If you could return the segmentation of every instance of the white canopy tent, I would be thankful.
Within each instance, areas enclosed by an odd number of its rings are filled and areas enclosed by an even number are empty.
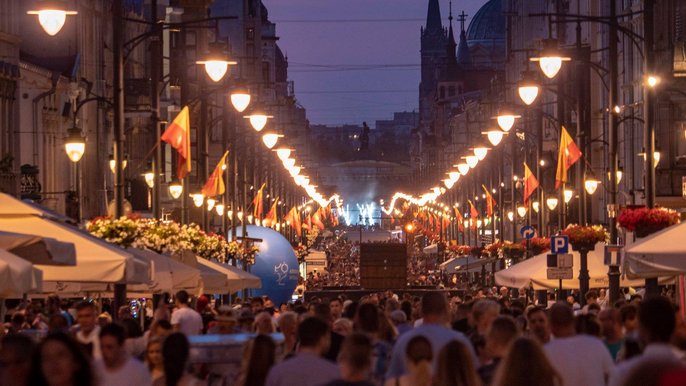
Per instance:
[[[199,269],[207,271],[210,270],[221,273],[225,277],[225,281],[219,282],[212,282],[206,281],[203,277],[203,282],[204,286],[203,291],[207,293],[233,293],[246,288],[261,288],[262,284],[260,278],[231,265],[214,262],[200,257],[197,260]]]
[[[626,248],[623,265],[626,276],[633,279],[644,278],[652,278],[658,276],[673,276],[686,274],[686,245],[683,240],[686,240],[686,222],[671,226],[642,239]]]
[[[438,253],[438,244],[432,244],[428,246],[423,248],[422,251],[423,253],[428,254],[434,254]]]
[[[73,243],[76,250],[76,266],[59,266],[37,265],[43,272],[43,279],[47,281],[136,284],[147,283],[151,280],[151,268],[149,263],[136,258],[122,249],[107,243],[74,227],[64,225],[43,216],[42,212],[34,207],[3,193],[0,193],[0,231],[33,234],[37,233],[41,236],[53,238],[59,241]]]
[[[518,288],[523,288],[533,284],[534,289],[554,289],[559,287],[559,281],[555,279],[551,280],[547,278],[547,252],[525,260],[506,269],[495,273],[496,284],[509,287]],[[589,288],[601,288],[608,287],[608,268],[604,263],[604,243],[598,243],[593,251],[588,252]],[[574,279],[562,281],[562,289],[579,289],[579,284],[580,254],[577,252],[572,252],[573,258],[573,275]],[[643,281],[635,280],[621,279],[621,286],[640,286],[644,285]]]
[[[4,249],[34,264],[51,265],[67,265],[72,266],[76,264],[76,251],[73,243],[61,242],[52,238],[39,236],[31,234],[26,234],[0,231],[0,248]]]
[[[26,293],[40,290],[42,283],[42,274],[41,270],[34,267],[32,263],[0,248],[0,299],[5,298],[20,298]]]
[[[458,257],[452,258],[440,264],[439,268],[447,273],[460,273],[469,272],[473,273],[482,271],[482,267],[487,266],[485,271],[490,272],[490,264],[498,259],[494,258],[479,258],[472,256],[464,256],[462,257]]]

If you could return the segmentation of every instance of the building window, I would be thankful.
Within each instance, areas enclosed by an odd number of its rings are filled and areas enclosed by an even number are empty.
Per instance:
[[[253,40],[255,35],[255,31],[254,28],[251,27],[246,29],[246,40]]]
[[[454,97],[455,95],[455,86],[451,85],[448,89],[448,96],[450,97]]]
[[[440,87],[440,92],[439,94],[441,99],[445,98],[445,87],[443,86]]]

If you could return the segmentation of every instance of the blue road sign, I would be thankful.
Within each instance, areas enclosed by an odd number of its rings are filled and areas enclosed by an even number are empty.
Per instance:
[[[536,236],[536,231],[534,227],[530,225],[525,225],[527,226],[523,226],[520,230],[520,234],[522,238],[529,240]]]
[[[551,254],[564,254],[568,253],[569,249],[569,241],[568,236],[551,236]]]

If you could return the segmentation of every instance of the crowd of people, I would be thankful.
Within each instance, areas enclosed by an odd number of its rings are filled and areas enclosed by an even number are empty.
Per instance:
[[[318,247],[327,253],[327,265],[325,270],[310,271],[305,279],[305,288],[310,289],[319,289],[337,287],[355,287],[360,286],[360,250],[359,241],[351,241],[343,236],[337,238],[323,241]],[[451,283],[438,269],[440,263],[438,255],[425,255],[417,246],[412,246],[407,256],[407,284],[411,286],[428,286],[436,288],[448,285],[457,287],[458,282]],[[392,240],[386,243],[398,243]]]
[[[595,291],[588,292],[584,307],[573,308],[580,299],[529,305],[526,298],[513,297],[507,288],[480,290],[462,298],[439,291],[427,292],[422,298],[385,291],[354,300],[343,297],[317,298],[276,306],[265,296],[218,306],[202,295],[195,300],[184,291],[177,292],[173,306],[160,301],[144,331],[138,322],[122,311],[115,322],[103,317],[94,301],[82,301],[64,309],[63,302],[54,297],[40,310],[38,301],[31,307],[16,308],[5,327],[0,345],[0,385],[102,386],[125,385],[352,386],[634,386],[669,386],[686,384],[686,325],[673,301],[664,296],[623,298],[613,304],[599,301]],[[219,365],[191,363],[189,337],[202,334],[249,334],[237,371],[227,371]],[[30,309],[48,322],[16,324]],[[45,328],[44,338],[30,332]]]

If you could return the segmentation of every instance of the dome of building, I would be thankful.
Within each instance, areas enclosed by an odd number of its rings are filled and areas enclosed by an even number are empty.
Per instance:
[[[470,47],[477,44],[486,45],[504,45],[506,33],[506,21],[503,9],[502,0],[490,0],[478,10],[470,22],[467,32],[467,42]]]

